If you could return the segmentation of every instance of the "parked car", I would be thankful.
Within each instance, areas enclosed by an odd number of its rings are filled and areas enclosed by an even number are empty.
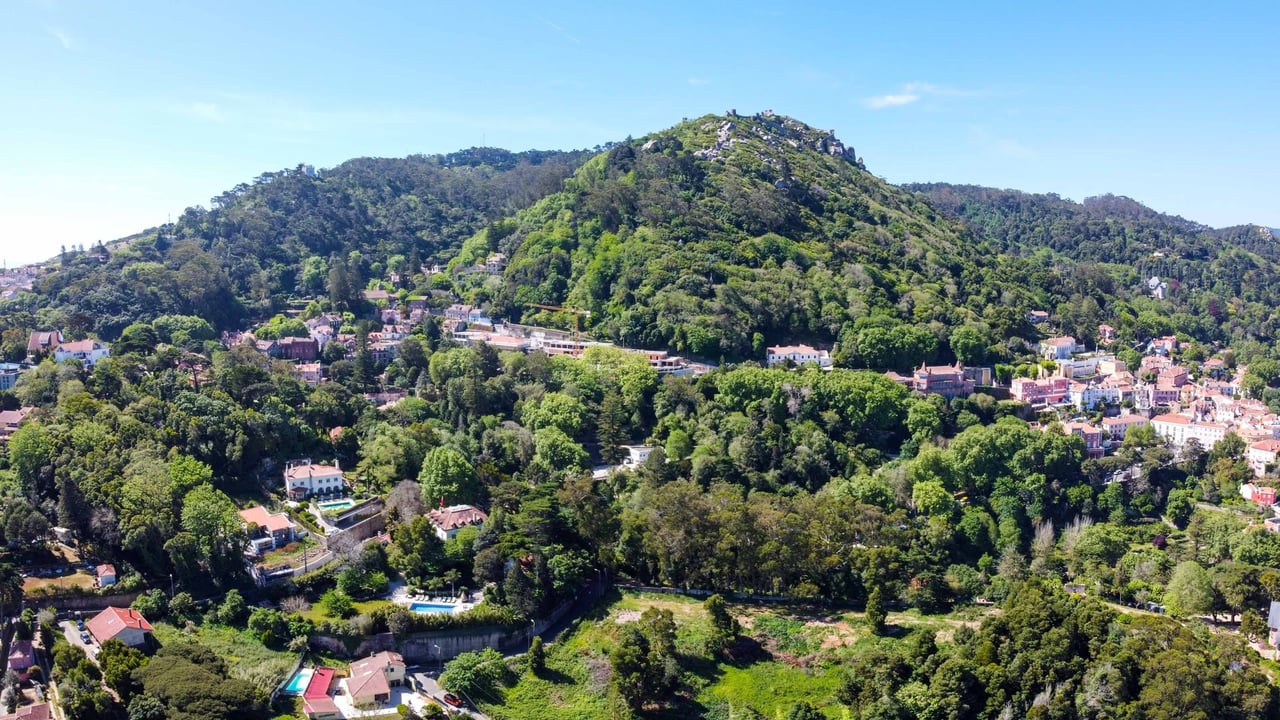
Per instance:
[[[86,628],[84,620],[82,618],[76,619],[77,629],[84,632]]]
[[[90,644],[91,642],[89,633],[86,631],[82,631],[80,635],[81,641],[86,644]]]
[[[444,702],[454,707],[462,707],[462,700],[452,693],[445,693],[442,698]]]

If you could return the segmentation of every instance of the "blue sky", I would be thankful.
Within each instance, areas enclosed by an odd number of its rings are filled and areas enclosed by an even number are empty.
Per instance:
[[[1075,199],[1106,192],[1128,195],[1158,209],[1216,226],[1249,222],[1280,227],[1280,56],[1274,50],[1280,2],[877,3],[837,2],[464,3],[239,2],[204,3],[13,0],[0,6],[0,259],[11,265],[53,255],[60,245],[106,241],[158,223],[261,173],[305,163],[327,168],[351,157],[445,152],[481,144],[515,149],[587,147],[653,131],[708,112],[773,110],[835,132],[862,155],[871,171],[893,182],[950,181],[1057,193]]]

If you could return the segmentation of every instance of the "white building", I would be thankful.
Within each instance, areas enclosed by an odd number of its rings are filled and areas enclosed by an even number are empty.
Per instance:
[[[0,390],[9,390],[13,388],[19,375],[23,367],[15,363],[0,363]]]
[[[643,465],[648,459],[654,448],[653,446],[643,445],[628,445],[621,448],[628,450],[628,456],[624,462],[624,465],[633,467]]]
[[[54,350],[54,358],[56,362],[72,359],[80,360],[86,368],[91,368],[101,359],[110,356],[110,348],[95,340],[81,340],[83,341],[67,342],[62,343]]]
[[[1052,337],[1042,341],[1039,345],[1040,354],[1045,358],[1051,360],[1067,360],[1076,352],[1077,346],[1074,338],[1070,336],[1064,336],[1060,337]]]
[[[1129,414],[1116,417],[1104,417],[1102,421],[1103,428],[1108,434],[1112,441],[1123,441],[1129,429],[1138,426],[1144,426],[1151,423],[1145,416],[1134,414]]]
[[[1212,449],[1226,434],[1227,426],[1219,423],[1201,422],[1187,415],[1175,414],[1163,414],[1153,417],[1151,423],[1156,434],[1176,448],[1181,448],[1188,440],[1195,438],[1206,451]]]
[[[766,365],[770,367],[789,360],[796,365],[802,365],[813,362],[824,368],[832,367],[832,361],[828,351],[816,349],[810,346],[801,344],[788,346],[771,346],[766,349]]]
[[[284,474],[285,491],[290,499],[301,500],[311,496],[338,493],[344,491],[346,487],[345,479],[339,467],[312,463],[309,458],[296,461],[292,461],[287,464]]]
[[[1247,461],[1256,476],[1261,477],[1266,474],[1267,466],[1275,463],[1277,456],[1280,452],[1280,440],[1274,439],[1266,439],[1250,444],[1247,453]]]

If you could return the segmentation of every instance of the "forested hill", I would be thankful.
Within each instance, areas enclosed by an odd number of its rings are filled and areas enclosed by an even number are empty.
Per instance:
[[[615,147],[584,164],[560,191],[467,242],[459,263],[499,250],[511,256],[502,292],[495,298],[495,314],[539,320],[524,303],[563,304],[590,311],[595,333],[635,347],[667,347],[712,358],[759,356],[765,343],[800,340],[829,343],[842,337],[844,356],[857,356],[856,335],[865,328],[909,323],[934,336],[916,338],[932,348],[949,328],[979,317],[988,305],[1003,302],[989,280],[990,254],[920,198],[874,177],[833,133],[766,112],[755,116],[705,116]],[[1024,305],[1026,295],[1017,284],[1008,284],[1006,301]],[[919,359],[923,354],[908,348],[901,357]]]
[[[1131,289],[1154,275],[1169,284],[1163,308],[1175,316],[1172,329],[1204,339],[1276,338],[1276,325],[1269,310],[1280,287],[1280,241],[1273,230],[1251,224],[1216,229],[1175,216],[1160,213],[1126,197],[1107,195],[1088,198],[1079,203],[1051,194],[1035,194],[976,186],[934,183],[905,185],[953,220],[964,223],[977,237],[990,242],[1004,252],[1031,257],[1048,249],[1054,262],[1069,262],[1093,272],[1100,268],[1114,280],[1119,279]],[[1215,329],[1223,329],[1227,332],[1215,336]]]
[[[490,148],[475,148],[447,155],[354,159],[318,173],[307,167],[265,173],[212,199],[210,208],[191,207],[172,225],[135,237],[113,253],[95,249],[65,257],[60,271],[44,277],[32,295],[6,309],[33,313],[26,324],[63,328],[74,334],[93,333],[112,340],[126,325],[169,313],[201,315],[218,327],[233,327],[243,319],[269,316],[291,298],[326,293],[326,272],[304,278],[306,259],[355,258],[357,276],[380,278],[394,262],[406,267],[455,253],[462,241],[490,223],[560,189],[564,179],[593,152],[512,152]]]
[[[185,213],[174,223],[107,248],[71,253],[30,292],[0,305],[14,353],[28,330],[60,328],[74,337],[93,334],[112,341],[127,324],[170,314],[201,316],[220,330],[256,324],[291,305],[334,298],[334,275],[351,294],[398,271],[398,290],[453,290],[462,301],[488,307],[495,317],[551,324],[565,322],[565,316],[534,311],[527,302],[589,310],[590,333],[631,347],[668,348],[713,359],[759,358],[768,343],[809,342],[832,347],[835,360],[847,366],[904,369],[925,362],[999,362],[1015,356],[1038,332],[1026,320],[1031,309],[1053,313],[1053,330],[1093,344],[1098,323],[1109,322],[1127,343],[1174,332],[1206,342],[1276,341],[1280,324],[1272,299],[1280,290],[1280,253],[1274,233],[1252,225],[1216,230],[1111,195],[1076,203],[1053,196],[940,184],[897,187],[876,178],[834,133],[768,112],[752,116],[706,116],[595,151],[514,153],[488,148],[400,159],[357,159],[318,173],[305,167],[263,175]],[[494,251],[511,256],[503,278],[461,272]],[[453,258],[449,273],[427,276],[416,269]],[[1157,298],[1147,285],[1153,275],[1165,286]]]

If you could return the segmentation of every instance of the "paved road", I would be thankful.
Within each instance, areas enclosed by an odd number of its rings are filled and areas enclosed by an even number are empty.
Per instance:
[[[100,648],[90,634],[90,640],[87,644],[81,640],[81,632],[74,621],[68,620],[60,623],[62,629],[65,637],[71,645],[80,647],[84,649],[89,658],[95,662]]]
[[[452,708],[443,702],[444,689],[440,687],[436,679],[438,672],[434,670],[415,670],[408,673],[412,677],[414,684],[420,692],[432,698],[448,709],[451,714],[455,714],[460,717],[471,717],[480,720],[490,720],[487,716],[476,710],[469,707],[461,709]]]

